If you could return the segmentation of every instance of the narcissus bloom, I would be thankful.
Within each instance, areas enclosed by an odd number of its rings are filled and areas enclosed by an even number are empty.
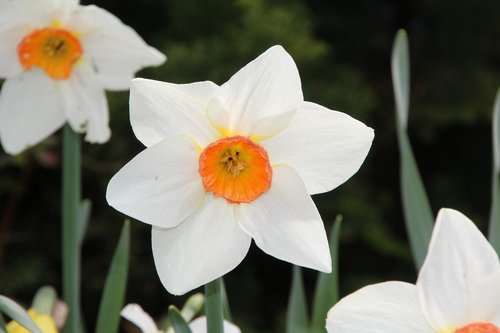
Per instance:
[[[393,281],[367,286],[343,299],[329,311],[326,326],[328,332],[335,333],[467,333],[500,333],[500,263],[497,254],[472,221],[459,212],[451,209],[441,209],[438,215],[429,247],[428,253],[420,272],[416,285],[403,282]]]
[[[0,0],[0,77],[6,78],[0,93],[0,137],[4,150],[12,154],[19,153],[28,147],[36,144],[57,130],[67,121],[76,132],[86,132],[85,140],[95,143],[103,143],[109,139],[108,112],[104,89],[113,90],[127,90],[136,71],[146,66],[159,65],[165,61],[165,56],[145,43],[137,33],[110,13],[95,6],[80,6],[77,0]]]
[[[131,122],[135,135],[147,148],[121,169],[110,181],[107,191],[107,199],[110,205],[122,212],[152,226],[152,248],[158,274],[166,289],[174,294],[182,294],[219,277],[232,270],[243,260],[253,239],[263,251],[277,258],[299,265],[327,272],[331,270],[331,260],[323,223],[310,195],[329,191],[345,181],[357,171],[368,153],[373,137],[373,130],[349,116],[303,100],[299,75],[293,59],[281,46],[274,46],[247,65],[221,86],[208,81],[188,84],[173,84],[141,79],[132,80],[130,104]]]
[[[131,322],[135,325],[144,333],[163,333],[158,328],[156,324],[152,318],[137,304],[129,304],[120,312],[121,316]],[[202,316],[195,319],[188,324],[192,332],[193,333],[206,333],[207,331],[206,316]],[[224,329],[224,333],[241,333],[241,330],[236,326],[228,321],[224,321],[223,324]]]

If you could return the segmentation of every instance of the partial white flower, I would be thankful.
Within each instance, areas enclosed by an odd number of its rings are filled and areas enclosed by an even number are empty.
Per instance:
[[[373,130],[347,115],[303,100],[300,78],[294,61],[282,47],[276,45],[247,65],[221,86],[208,81],[188,84],[176,84],[140,79],[132,80],[130,105],[132,126],[136,136],[147,148],[120,170],[110,181],[107,191],[107,202],[118,210],[152,226],[152,248],[158,274],[165,288],[173,294],[182,294],[224,275],[238,265],[246,255],[252,239],[265,252],[277,258],[299,265],[327,272],[331,271],[331,260],[323,223],[310,195],[329,191],[344,182],[357,171],[368,153],[373,137]]]
[[[120,313],[122,317],[133,323],[135,325],[144,333],[161,333],[156,324],[150,316],[137,304],[128,304]],[[202,316],[195,319],[188,324],[192,332],[193,333],[207,333],[207,325],[205,316]],[[224,333],[241,333],[241,330],[235,325],[229,322],[224,320],[223,325],[224,329]]]
[[[500,261],[495,251],[472,221],[458,211],[450,209],[441,209],[437,218],[426,259],[421,269],[416,285],[395,281],[367,286],[344,298],[329,311],[326,323],[327,331],[331,333],[445,333],[500,333]]]
[[[44,139],[68,122],[75,132],[86,132],[86,141],[94,143],[105,143],[110,137],[108,109],[104,90],[127,90],[135,72],[146,66],[160,65],[166,60],[165,56],[155,49],[147,45],[136,32],[107,11],[95,6],[82,6],[75,0],[0,0],[0,77],[6,78],[0,93],[0,138],[5,152],[16,154]]]
[[[130,303],[132,304],[128,304],[121,310],[120,315],[132,323],[140,329],[144,333],[159,333],[162,332],[158,329],[156,324],[149,314],[144,311],[140,305],[135,303]]]

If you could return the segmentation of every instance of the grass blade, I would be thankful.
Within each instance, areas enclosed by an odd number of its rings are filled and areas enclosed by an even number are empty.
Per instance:
[[[489,231],[489,240],[491,244],[500,256],[500,182],[499,178],[500,172],[500,90],[498,88],[493,109],[493,136],[493,165],[494,167],[492,173],[492,200],[490,212]]]
[[[111,264],[106,280],[100,305],[95,333],[113,333],[117,332],[120,319],[120,312],[124,305],[124,301],[127,278],[130,241],[130,222],[125,220],[121,233]]]
[[[171,322],[173,328],[176,333],[192,333],[191,330],[183,317],[180,312],[175,306],[171,305],[168,310],[168,315]]]
[[[410,81],[408,40],[405,30],[400,30],[397,34],[394,43],[391,62],[392,68],[393,85],[395,94],[397,131],[400,154],[400,161],[401,165],[400,174],[401,187],[403,210],[411,248],[415,264],[418,270],[420,268],[425,258],[432,231],[434,218],[430,205],[415,159],[406,130],[408,118],[409,102],[409,93]]]
[[[18,304],[12,300],[4,296],[0,296],[0,311],[8,315],[11,319],[15,321],[24,327],[28,330],[33,333],[42,333],[40,329],[36,325],[26,311]]]
[[[312,312],[311,333],[325,333],[325,321],[328,310],[338,301],[338,243],[342,220],[342,216],[338,215],[332,228],[329,239],[332,262],[332,273],[319,273],[314,295]]]
[[[297,266],[293,266],[292,286],[291,287],[287,312],[286,329],[286,333],[302,333],[307,332],[308,326],[307,309],[305,297],[305,293],[303,284],[302,273],[301,268]]]

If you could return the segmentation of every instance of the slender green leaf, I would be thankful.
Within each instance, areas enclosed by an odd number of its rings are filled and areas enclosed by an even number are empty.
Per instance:
[[[330,233],[329,242],[332,261],[332,273],[319,273],[314,295],[312,312],[311,329],[311,333],[326,333],[325,321],[328,310],[338,301],[338,249],[339,235],[342,222],[342,216],[338,215]]]
[[[401,186],[403,209],[407,230],[414,259],[417,270],[421,267],[425,258],[433,227],[434,218],[418,168],[406,133],[400,133],[401,177]]]
[[[40,288],[39,288],[34,297],[32,304],[32,308],[35,309],[38,314],[46,314],[51,315],[53,310],[54,305],[57,298],[56,292],[54,288],[50,286],[45,286]]]
[[[2,313],[0,311],[0,333],[7,333],[6,326],[6,324],[3,317]]]
[[[168,310],[168,315],[170,319],[173,328],[176,333],[191,333],[191,328],[190,330],[189,326],[178,309],[175,306],[171,305]]]
[[[40,329],[36,325],[26,311],[18,304],[12,300],[4,296],[0,295],[0,311],[4,313],[12,319],[33,333],[42,333]]]
[[[223,309],[222,302],[221,283],[221,279],[219,278],[205,285],[205,311],[207,319],[207,333],[223,333]]]
[[[80,203],[78,210],[78,221],[77,225],[79,229],[78,230],[78,238],[80,245],[83,243],[84,237],[86,233],[87,228],[90,217],[91,211],[91,201],[88,199],[86,199],[81,202]]]
[[[397,130],[401,164],[400,175],[403,210],[411,248],[415,264],[418,270],[420,268],[425,258],[432,231],[434,218],[430,205],[415,159],[407,134],[406,129],[409,105],[409,89],[410,85],[409,78],[409,56],[407,36],[405,30],[399,30],[396,36],[392,53],[392,74],[396,105]]]
[[[489,240],[490,242],[500,256],[500,182],[499,178],[500,170],[500,87],[497,92],[493,109],[493,136],[493,158],[492,185],[492,200],[490,212],[489,231]]]
[[[182,316],[186,322],[190,322],[193,318],[199,314],[203,308],[204,304],[204,295],[201,293],[197,293],[192,295],[191,295],[185,303],[180,312]]]
[[[408,118],[409,106],[410,75],[408,38],[405,30],[401,29],[397,32],[392,53],[391,63],[393,82],[393,86],[395,97],[397,113],[397,117],[399,125],[402,129],[406,130]]]
[[[96,333],[113,333],[117,332],[120,319],[120,312],[124,305],[124,301],[127,278],[130,241],[130,222],[125,220],[122,230],[111,264],[110,269],[107,276],[99,310],[96,328]]]
[[[286,333],[302,333],[307,332],[308,326],[307,308],[306,304],[305,293],[303,284],[302,273],[301,268],[297,266],[293,266],[293,272],[292,281],[287,312],[286,327]]]
[[[223,311],[224,319],[225,319],[231,322],[233,321],[228,298],[224,282],[224,281],[221,277],[221,285],[222,301]]]

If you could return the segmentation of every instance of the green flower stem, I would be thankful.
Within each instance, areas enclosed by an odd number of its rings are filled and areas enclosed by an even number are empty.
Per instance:
[[[205,285],[205,309],[207,320],[207,333],[223,333],[223,311],[222,302],[221,283],[221,279],[219,278]]]
[[[77,333],[81,331],[80,304],[80,246],[78,218],[78,214],[81,197],[81,177],[80,162],[81,146],[79,134],[74,132],[67,123],[63,130],[64,139],[63,146],[63,169],[62,202],[62,242],[63,298],[69,308],[69,312],[65,326],[65,332]]]

